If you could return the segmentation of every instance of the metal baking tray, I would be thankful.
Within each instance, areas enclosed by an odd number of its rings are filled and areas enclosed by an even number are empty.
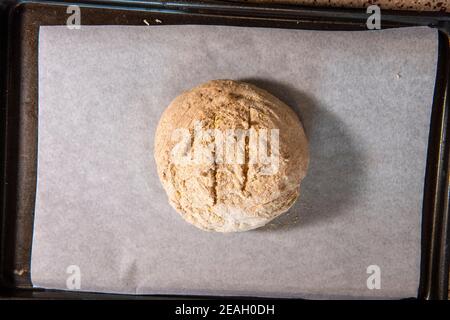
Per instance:
[[[145,20],[152,25],[157,20],[170,25],[196,24],[326,30],[366,30],[366,20],[368,15],[364,9],[356,10],[333,9],[278,5],[254,5],[232,1],[101,1],[26,1],[4,0],[0,5],[0,26],[1,152],[0,163],[1,167],[0,281],[0,298],[115,298],[120,297],[162,299],[171,296],[129,296],[36,289],[32,288],[29,271],[33,224],[37,166],[38,47],[38,31],[40,25],[66,25],[67,5],[75,4],[83,10],[81,25],[143,25]],[[421,273],[418,299],[447,299],[449,263],[449,151],[450,143],[449,139],[450,41],[450,15],[442,13],[425,13],[382,10],[382,28],[414,26],[430,26],[439,30],[439,56],[429,139],[423,205]]]

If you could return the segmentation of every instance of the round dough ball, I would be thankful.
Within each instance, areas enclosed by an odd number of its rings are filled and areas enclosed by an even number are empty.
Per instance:
[[[171,204],[184,219],[198,228],[209,231],[228,232],[244,231],[261,227],[290,208],[299,196],[300,184],[306,173],[309,161],[308,144],[303,128],[295,112],[281,101],[266,91],[247,83],[229,80],[214,80],[201,85],[178,96],[163,113],[156,131],[154,155],[156,162],[158,174]]]

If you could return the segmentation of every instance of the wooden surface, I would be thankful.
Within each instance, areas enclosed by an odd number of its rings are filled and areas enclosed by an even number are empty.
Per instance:
[[[441,11],[450,12],[450,0],[239,0],[242,2],[250,2],[257,3],[255,2],[268,3],[280,3],[297,4],[311,6],[337,7],[354,8],[363,8],[374,4],[378,5],[382,9],[407,10],[434,11]]]

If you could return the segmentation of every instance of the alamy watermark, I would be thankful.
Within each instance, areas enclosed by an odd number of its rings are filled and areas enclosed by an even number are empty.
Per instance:
[[[176,142],[171,151],[171,163],[179,165],[198,165],[225,164],[260,164],[259,174],[264,175],[272,175],[277,173],[279,168],[279,129],[256,128],[244,129],[228,129],[224,130],[214,129],[203,129],[203,121],[196,121],[192,131],[186,128],[181,128],[175,129],[172,133],[172,141]]]
[[[367,18],[366,25],[369,30],[380,30],[381,28],[381,10],[379,6],[375,5],[372,5],[368,7],[367,6],[366,13],[371,15]]]
[[[77,290],[81,289],[81,270],[79,266],[75,265],[71,265],[66,268],[66,273],[69,275],[66,280],[66,288],[70,290]]]
[[[67,7],[66,12],[69,16],[66,21],[66,25],[69,30],[75,29],[77,30],[81,29],[81,11],[79,6],[77,5],[71,5]]]
[[[379,289],[377,290],[381,289],[381,270],[379,266],[377,265],[369,265],[366,270],[366,273],[371,275],[367,278],[366,282],[367,288],[370,290]]]

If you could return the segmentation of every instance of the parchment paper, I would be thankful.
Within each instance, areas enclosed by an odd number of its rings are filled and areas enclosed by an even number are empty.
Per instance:
[[[419,282],[421,218],[427,143],[437,58],[437,31],[426,28],[415,28],[366,32],[328,32],[213,26],[82,26],[81,30],[70,30],[62,25],[40,28],[39,51],[39,106],[38,173],[31,274],[34,287],[69,289],[78,267],[80,290],[105,292],[237,295],[320,298],[373,297],[391,298],[416,296]],[[235,234],[206,233],[188,224],[170,207],[157,176],[153,156],[154,131],[163,109],[182,91],[209,80],[219,78],[246,80],[267,89],[293,107],[301,117],[310,141],[311,165],[299,200],[291,211],[263,229]],[[381,289],[368,289],[367,281],[371,264],[380,267]]]

